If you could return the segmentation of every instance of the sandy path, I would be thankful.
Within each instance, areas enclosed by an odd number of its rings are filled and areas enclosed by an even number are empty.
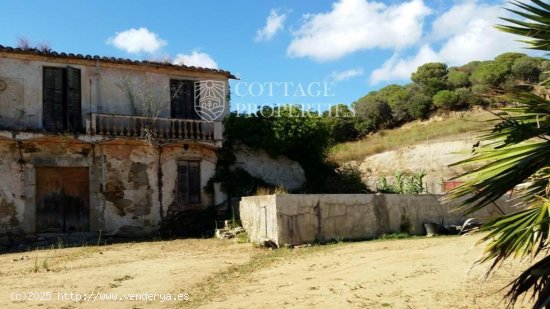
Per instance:
[[[248,278],[225,286],[225,296],[203,306],[207,308],[272,308],[277,307],[350,308],[501,308],[505,305],[500,301],[503,293],[498,290],[505,285],[527,265],[507,264],[488,281],[483,281],[486,265],[470,268],[482,251],[482,246],[474,246],[479,236],[474,237],[454,237],[365,242],[339,245],[323,250],[301,259],[292,259],[272,266],[254,273]],[[528,307],[528,304],[519,304],[517,308]]]
[[[122,244],[100,247],[75,248],[0,255],[0,308],[185,308],[199,305],[205,308],[273,308],[277,307],[322,308],[503,308],[502,293],[498,291],[527,265],[509,262],[487,282],[482,279],[487,265],[470,268],[482,252],[482,246],[474,246],[480,236],[464,237],[422,238],[402,240],[361,242],[288,250],[271,251],[256,249],[249,245],[211,239]],[[56,294],[53,301],[11,301],[11,293],[26,291],[78,292],[125,293],[188,293],[193,302],[125,301],[104,301],[88,302],[58,301]],[[518,308],[528,307],[528,304],[518,304]],[[12,261],[26,255],[28,259]]]
[[[174,307],[179,301],[170,302],[132,300],[87,302],[59,301],[56,292],[70,292],[89,293],[93,291],[100,293],[115,293],[123,298],[124,293],[163,293],[181,294],[189,293],[190,287],[205,280],[209,276],[235,264],[246,263],[255,250],[248,245],[240,245],[213,239],[202,240],[182,240],[142,243],[120,244],[103,247],[70,248],[59,250],[42,250],[24,253],[0,255],[0,308],[150,308]],[[28,292],[53,291],[52,301],[16,301],[12,300],[12,292]],[[24,260],[12,261],[26,256],[29,258]]]

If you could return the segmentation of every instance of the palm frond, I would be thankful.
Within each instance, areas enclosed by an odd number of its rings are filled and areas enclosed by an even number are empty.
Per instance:
[[[530,49],[550,51],[550,5],[540,0],[530,0],[534,5],[527,4],[517,1],[510,1],[517,9],[506,9],[509,11],[524,18],[524,20],[520,20],[508,18],[500,18],[509,23],[505,25],[496,25],[497,29],[509,33],[530,38],[530,40],[520,40],[528,45]]]
[[[517,212],[495,218],[484,224],[481,229],[489,233],[481,240],[488,243],[480,262],[493,261],[489,271],[494,270],[504,260],[511,257],[523,259],[534,258],[544,250],[548,250],[548,244],[550,232],[550,101],[530,93],[511,93],[503,99],[513,105],[493,114],[501,121],[491,129],[484,132],[481,138],[483,142],[472,157],[454,164],[481,163],[480,167],[457,177],[465,181],[464,184],[450,191],[445,199],[461,199],[461,209],[470,214],[494,202],[510,190],[514,190]],[[526,43],[530,49],[550,51],[550,4],[540,0],[532,0],[527,3],[518,1],[509,2],[515,7],[507,9],[521,19],[501,18],[506,24],[496,25],[497,29],[524,37],[518,41]],[[535,300],[535,308],[550,307],[550,255],[545,257],[531,266],[509,285],[510,290],[507,295],[511,305],[515,304],[519,297],[531,291],[531,298]],[[540,85],[550,84],[548,80]]]
[[[472,163],[485,164],[478,168],[453,178],[466,181],[463,185],[451,190],[445,198],[446,200],[463,199],[461,206],[468,215],[492,203],[517,186],[523,184],[527,189],[521,191],[521,197],[528,202],[534,196],[543,192],[548,183],[548,178],[550,162],[550,102],[531,93],[514,93],[502,97],[510,102],[516,102],[516,106],[502,109],[499,113],[494,113],[502,120],[479,138],[487,144],[478,149],[472,157],[455,163],[450,166]]]
[[[539,197],[536,201],[530,204],[528,208],[517,212],[499,217],[484,224],[481,230],[490,232],[480,242],[490,241],[485,250],[485,254],[480,262],[493,261],[491,269],[495,268],[500,262],[509,257],[513,256],[517,258],[533,257],[547,246],[550,218],[550,201]]]
[[[527,269],[524,272],[508,285],[510,291],[505,295],[510,301],[510,305],[514,305],[521,295],[529,293],[531,290],[531,300],[535,300],[533,308],[544,308],[550,306],[550,256],[547,256],[537,262]]]

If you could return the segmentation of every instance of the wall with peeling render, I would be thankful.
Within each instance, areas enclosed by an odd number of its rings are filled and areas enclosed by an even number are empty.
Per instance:
[[[22,170],[17,157],[17,146],[15,142],[9,143],[0,143],[0,176],[0,184],[0,230],[9,231],[18,229],[23,221],[25,204],[24,199],[24,191],[22,183]]]
[[[203,80],[220,80],[226,83],[225,91],[229,95],[228,78],[223,74],[208,72],[195,72],[149,66],[139,66],[110,63],[100,63],[96,66],[87,61],[66,58],[60,59],[30,55],[0,53],[0,79],[3,85],[0,94],[0,204],[0,233],[36,233],[36,217],[37,167],[88,167],[89,193],[89,231],[132,236],[139,236],[156,232],[164,218],[189,209],[176,201],[177,165],[179,161],[188,160],[200,161],[201,187],[201,204],[193,207],[210,207],[216,199],[222,202],[225,198],[219,189],[209,195],[204,188],[215,172],[216,148],[221,146],[221,141],[207,142],[184,140],[178,143],[164,144],[160,149],[154,149],[143,140],[118,138],[97,135],[41,133],[43,113],[43,67],[73,67],[81,70],[81,91],[82,123],[84,127],[88,113],[106,113],[126,115],[146,114],[144,97],[154,97],[160,117],[170,117],[170,79]],[[132,105],[128,93],[129,87],[133,92],[136,105]],[[229,112],[228,101],[225,112]]]
[[[26,133],[26,139],[11,139],[4,135],[0,135],[0,179],[0,233],[32,234],[36,232],[36,222],[41,218],[36,218],[37,167],[87,167],[89,172],[90,231],[127,236],[143,236],[157,231],[164,217],[189,209],[178,204],[176,199],[177,177],[176,173],[178,161],[185,160],[200,160],[202,195],[202,207],[212,206],[215,195],[206,193],[205,187],[215,171],[216,157],[215,148],[197,143],[165,145],[160,150],[156,150],[142,141],[121,139],[92,143],[84,139],[68,136],[52,136]]]
[[[147,67],[110,64],[103,63],[97,68],[79,60],[44,58],[7,53],[0,56],[0,79],[8,86],[0,92],[0,127],[18,130],[32,129],[37,130],[42,129],[43,91],[43,67],[65,67],[70,66],[81,70],[81,92],[82,124],[84,128],[87,113],[106,113],[126,115],[140,115],[151,116],[146,111],[147,107],[153,103],[158,111],[154,116],[170,118],[170,92],[169,83],[170,79],[205,80],[219,80],[226,83],[225,92],[229,95],[229,86],[227,77],[209,73],[176,71],[168,71]],[[132,106],[127,90],[131,90],[135,102]],[[226,99],[226,107],[221,119],[229,112],[229,103]],[[144,98],[154,98],[152,101]]]
[[[467,219],[458,212],[451,212],[459,203],[440,204],[439,196],[420,195],[373,194],[284,194],[277,195],[242,197],[240,204],[240,219],[252,242],[260,242],[266,239],[272,240],[279,245],[289,244],[296,245],[318,241],[325,241],[337,239],[365,239],[372,238],[385,233],[398,232],[407,227],[409,233],[419,235],[425,233],[423,224],[433,222],[448,225],[460,225]],[[481,218],[488,218],[498,215],[499,211],[495,206],[491,205],[473,214],[472,217]],[[512,212],[512,204],[502,199],[496,204],[506,213]]]

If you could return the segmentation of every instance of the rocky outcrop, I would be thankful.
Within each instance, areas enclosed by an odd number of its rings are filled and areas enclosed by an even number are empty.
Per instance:
[[[306,181],[304,170],[298,162],[291,160],[284,156],[280,156],[276,158],[271,157],[266,151],[260,149],[256,150],[250,148],[243,144],[236,144],[234,147],[234,154],[236,158],[235,166],[243,169],[254,177],[259,178],[272,185],[282,186],[288,190],[294,190],[299,189]]]

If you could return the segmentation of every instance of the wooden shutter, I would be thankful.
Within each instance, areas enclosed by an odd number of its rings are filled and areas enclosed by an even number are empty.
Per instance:
[[[183,164],[179,164],[178,167],[178,201],[180,205],[188,205],[189,203],[189,190],[188,171],[188,167],[187,163]]]
[[[183,109],[184,105],[183,102],[182,90],[180,84],[181,80],[170,80],[170,87],[171,109],[171,117],[174,118],[183,118],[184,114]]]
[[[199,164],[198,160],[193,162],[189,162],[189,199],[191,204],[198,204],[201,202],[200,177],[200,171]]]
[[[66,121],[67,125],[66,129],[72,131],[77,132],[82,130],[81,107],[81,70],[69,67],[67,69],[66,98],[67,105],[66,110],[67,114],[66,115],[67,119]]]
[[[55,131],[64,129],[64,69],[60,68],[44,68],[43,73],[43,128],[47,130],[53,130]]]
[[[180,206],[196,205],[201,203],[201,195],[200,172],[200,161],[183,161],[178,166],[177,174],[178,202]]]
[[[194,82],[189,80],[170,80],[171,108],[171,118],[190,119],[199,119],[198,115],[195,110],[195,95]]]

